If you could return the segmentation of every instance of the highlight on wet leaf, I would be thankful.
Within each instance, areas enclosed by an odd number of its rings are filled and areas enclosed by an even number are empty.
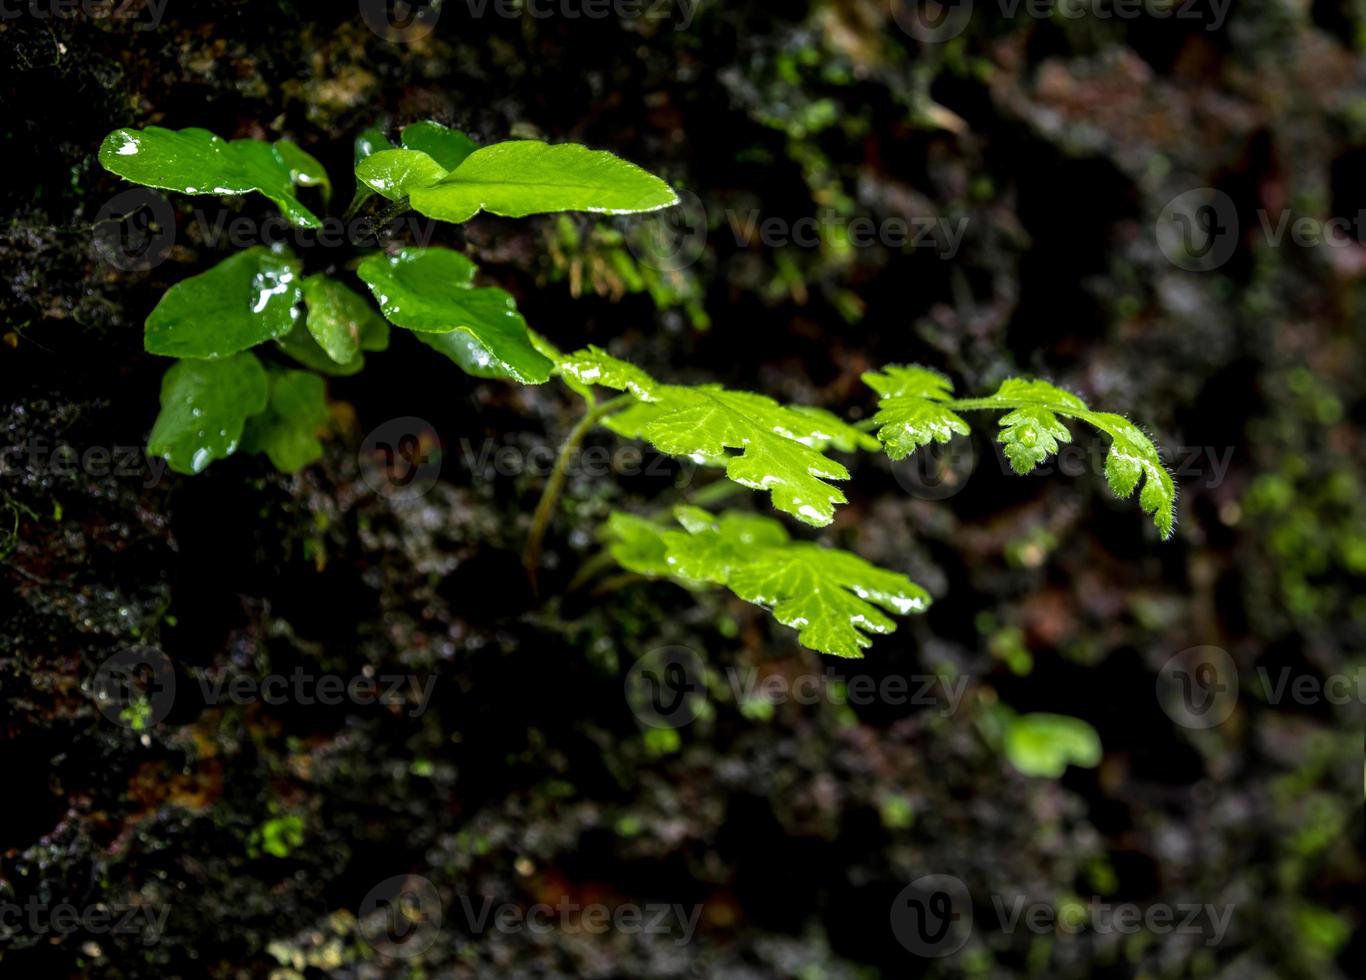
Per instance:
[[[1005,380],[995,394],[981,399],[953,399],[951,381],[924,367],[895,365],[864,374],[863,380],[880,395],[880,410],[874,418],[878,437],[890,458],[898,460],[932,441],[945,442],[957,435],[968,435],[968,426],[958,413],[973,410],[1001,410],[999,440],[1014,471],[1026,475],[1057,451],[1060,443],[1071,441],[1071,432],[1059,416],[1088,423],[1112,438],[1104,469],[1107,480],[1115,495],[1126,499],[1142,484],[1138,500],[1165,540],[1174,531],[1176,487],[1153,442],[1138,426],[1118,414],[1092,411],[1080,397],[1041,380],[1014,378]]]
[[[233,255],[204,272],[186,279],[170,287],[146,319],[144,327],[144,347],[149,353],[182,358],[223,358],[290,333],[299,317],[298,303],[302,295],[298,261],[287,252],[258,246]]]
[[[875,566],[852,553],[792,539],[777,519],[731,511],[717,516],[697,507],[679,507],[673,513],[680,528],[665,526],[621,511],[611,514],[605,532],[609,552],[625,569],[648,577],[667,578],[693,589],[724,585],[742,599],[768,609],[779,622],[797,630],[800,643],[814,651],[856,659],[872,644],[872,634],[890,634],[897,626],[891,617],[923,612],[932,601],[928,593],[905,576]]]
[[[316,159],[289,141],[268,142],[254,139],[226,140],[205,129],[194,127],[178,130],[152,126],[140,130],[125,128],[113,131],[104,140],[99,151],[99,161],[104,168],[137,184],[196,195],[234,195],[258,192],[275,203],[290,222],[301,227],[317,228],[322,224],[318,217],[298,200],[295,188],[319,186],[326,201],[332,186],[324,168]]]
[[[825,454],[830,450],[877,449],[877,442],[828,412],[814,408],[785,406],[763,395],[726,389],[717,385],[683,386],[660,383],[636,366],[620,360],[593,346],[565,358],[558,366],[562,374],[580,383],[627,391],[636,401],[603,421],[604,426],[621,435],[646,440],[663,453],[686,458],[703,465],[724,466],[728,477],[743,486],[770,493],[773,507],[813,526],[825,526],[833,520],[836,506],[847,502],[844,493],[828,481],[849,479],[848,469]]]

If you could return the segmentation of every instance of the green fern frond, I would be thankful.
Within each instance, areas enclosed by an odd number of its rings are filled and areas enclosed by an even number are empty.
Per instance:
[[[970,430],[957,413],[974,410],[1002,410],[1000,440],[1011,466],[1018,474],[1027,474],[1057,451],[1060,443],[1071,441],[1071,433],[1059,416],[1086,422],[1112,438],[1105,465],[1105,476],[1115,495],[1129,498],[1142,482],[1139,504],[1152,518],[1164,541],[1172,535],[1175,522],[1176,487],[1153,442],[1138,426],[1118,414],[1093,411],[1077,396],[1045,381],[1015,378],[1005,380],[994,395],[977,399],[953,399],[951,382],[938,373],[924,367],[895,365],[863,375],[863,380],[880,395],[880,410],[873,422],[880,426],[877,434],[890,458],[898,460],[931,441],[945,442]]]
[[[848,552],[792,540],[777,519],[730,511],[719,516],[695,507],[678,507],[673,513],[682,530],[667,527],[621,512],[612,513],[606,530],[611,556],[626,569],[654,578],[667,578],[693,589],[724,585],[742,599],[769,609],[779,622],[798,630],[798,640],[809,649],[846,658],[859,658],[872,641],[869,634],[891,634],[897,625],[888,614],[905,615],[924,611],[932,601],[926,591],[901,574],[881,569]]]

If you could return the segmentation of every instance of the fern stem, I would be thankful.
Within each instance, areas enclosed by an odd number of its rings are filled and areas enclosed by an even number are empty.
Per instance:
[[[625,407],[635,400],[632,395],[623,395],[591,407],[570,431],[560,448],[555,464],[534,514],[532,524],[523,554],[523,562],[534,590],[536,586],[536,571],[540,564],[544,541],[568,475],[568,467],[588,433],[605,417]]]

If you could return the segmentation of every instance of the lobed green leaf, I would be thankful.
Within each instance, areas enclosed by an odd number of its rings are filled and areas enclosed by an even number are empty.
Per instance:
[[[856,658],[872,643],[870,635],[894,632],[895,622],[889,617],[925,611],[931,600],[927,592],[901,574],[880,569],[851,553],[791,539],[778,520],[732,511],[717,517],[697,507],[679,507],[674,513],[683,530],[667,528],[631,515],[613,513],[606,528],[611,555],[627,569],[651,577],[667,577],[688,587],[725,586],[742,599],[769,609],[778,621],[797,630],[799,642],[811,649],[836,656]]]
[[[623,436],[647,440],[660,451],[708,465],[725,466],[728,477],[743,486],[769,492],[774,507],[814,526],[825,526],[833,520],[835,505],[847,502],[843,493],[826,481],[849,479],[846,467],[824,455],[826,449],[873,445],[870,439],[825,411],[784,406],[765,396],[708,385],[689,387],[659,383],[640,369],[595,347],[567,357],[559,366],[561,373],[581,384],[596,385],[627,391],[638,400],[634,405],[605,419],[603,425]]]

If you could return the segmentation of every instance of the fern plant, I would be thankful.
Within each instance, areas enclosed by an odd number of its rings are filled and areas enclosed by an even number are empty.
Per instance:
[[[880,403],[868,432],[819,407],[785,405],[759,393],[666,383],[596,347],[566,354],[528,326],[507,291],[476,284],[477,266],[452,249],[408,247],[364,257],[354,271],[374,302],[331,273],[304,276],[301,261],[283,246],[249,248],[170,288],[145,320],[146,351],[175,359],[162,380],[161,405],[147,447],[179,473],[194,474],[241,449],[263,453],[282,471],[293,472],[320,458],[328,414],[325,378],[362,371],[366,354],[386,349],[391,326],[405,329],[473,376],[539,385],[556,377],[585,400],[586,412],[566,440],[532,523],[524,559],[533,577],[571,457],[591,429],[600,425],[623,437],[644,440],[661,452],[722,470],[728,485],[766,493],[773,508],[812,528],[827,526],[847,499],[837,484],[851,475],[835,453],[882,452],[894,460],[969,432],[963,411],[998,410],[1004,451],[1017,473],[1028,473],[1072,437],[1063,419],[1084,421],[1111,437],[1105,472],[1114,493],[1127,498],[1142,484],[1138,499],[1164,539],[1173,533],[1175,486],[1150,438],[1123,416],[1094,411],[1071,393],[1039,380],[1011,379],[986,398],[954,399],[950,380],[927,367],[894,365],[863,376]],[[675,508],[667,521],[613,512],[602,531],[607,555],[630,573],[671,580],[691,589],[722,587],[767,610],[811,650],[842,657],[860,657],[875,635],[894,631],[895,618],[926,610],[930,594],[900,573],[879,568],[848,552],[794,539],[777,519],[741,512],[711,513],[698,502]],[[464,222],[481,212],[513,217],[568,211],[629,215],[672,206],[679,199],[664,181],[606,152],[534,141],[512,141],[480,147],[466,135],[430,120],[405,127],[396,146],[375,129],[356,140],[354,214],[375,196],[389,201],[388,215],[411,209],[443,221]],[[289,141],[224,140],[204,129],[118,129],[105,139],[98,158],[107,169],[135,183],[192,194],[263,194],[297,227],[319,227],[320,219],[299,200],[298,189],[314,186],[328,203],[332,181],[318,161]],[[620,393],[600,401],[599,387]]]

